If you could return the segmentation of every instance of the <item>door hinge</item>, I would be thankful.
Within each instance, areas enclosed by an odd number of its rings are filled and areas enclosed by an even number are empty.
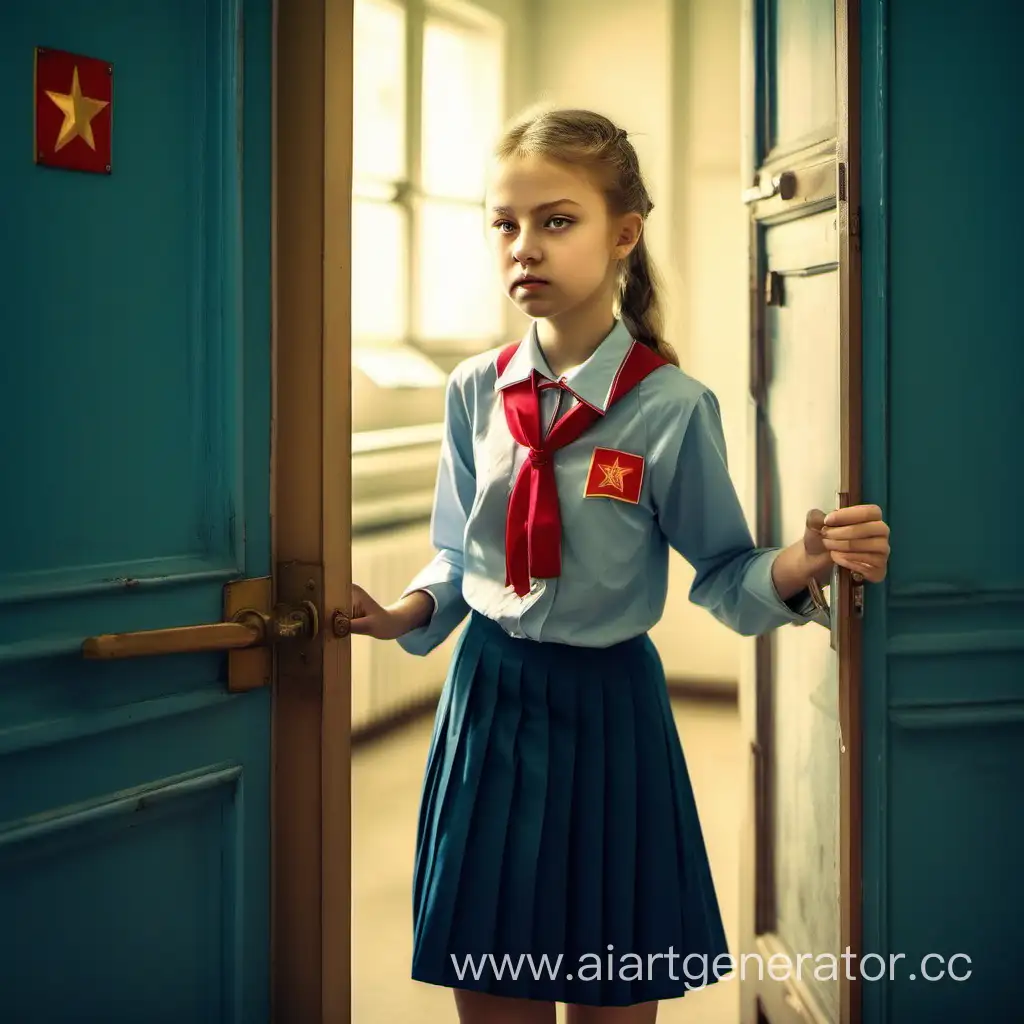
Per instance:
[[[846,165],[841,161],[838,165],[838,200],[845,203],[847,196]]]
[[[783,281],[783,276],[779,273],[775,271],[769,271],[766,276],[764,301],[766,306],[782,306],[784,302]]]

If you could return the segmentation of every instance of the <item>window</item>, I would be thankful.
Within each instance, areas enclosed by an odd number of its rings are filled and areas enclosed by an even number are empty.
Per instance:
[[[422,351],[463,351],[497,344],[503,335],[505,309],[489,270],[483,215],[484,172],[487,152],[503,122],[504,39],[501,23],[471,6],[406,4],[388,0],[356,0],[354,49],[353,342],[355,348],[412,346]]]
[[[395,201],[406,175],[406,100],[405,15],[402,7],[380,0],[360,0],[355,5],[354,67],[352,259],[352,327],[354,343],[401,339],[405,333],[407,298],[407,212]]]
[[[443,418],[445,375],[462,356],[500,344],[506,337],[507,305],[490,269],[483,204],[486,157],[506,115],[504,93],[506,45],[504,24],[478,6],[455,0],[355,0],[352,237],[353,441],[353,528],[359,532],[429,515]],[[501,0],[480,0],[495,8]]]

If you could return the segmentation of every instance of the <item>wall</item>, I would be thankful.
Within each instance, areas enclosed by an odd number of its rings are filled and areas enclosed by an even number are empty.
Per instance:
[[[656,207],[648,226],[650,246],[665,284],[667,333],[687,371],[711,387],[721,399],[732,473],[742,494],[747,472],[746,433],[746,215],[740,197],[739,0],[639,0],[626,6],[617,0],[530,0],[533,99],[597,108],[627,129],[640,158]],[[669,601],[664,618],[652,633],[670,676],[732,682],[738,678],[741,640],[687,600],[694,573],[681,557],[673,555]]]
[[[677,242],[682,315],[678,324],[684,368],[715,391],[721,403],[731,474],[743,499],[752,453],[748,454],[747,305],[747,213],[740,200],[740,5],[738,0],[685,0],[675,5],[673,77],[674,151],[672,183],[675,194],[673,235]],[[744,641],[685,599],[694,574],[681,558],[674,567],[672,614],[655,638],[665,652],[668,667],[680,674],[735,680],[739,674],[739,657]],[[753,523],[753,502],[744,500],[749,522]]]
[[[671,236],[673,193],[671,160],[672,126],[670,75],[672,59],[670,0],[639,0],[627,6],[615,0],[530,0],[533,101],[594,108],[610,117],[627,130],[639,156],[656,209],[648,225],[648,240],[654,261],[668,281],[670,316],[675,316],[673,298],[677,293]]]

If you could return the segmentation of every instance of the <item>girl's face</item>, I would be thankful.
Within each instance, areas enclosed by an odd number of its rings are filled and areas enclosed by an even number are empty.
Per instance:
[[[583,305],[615,298],[617,262],[626,257],[636,243],[643,221],[637,213],[612,218],[603,194],[582,168],[554,162],[543,157],[533,156],[504,161],[497,166],[488,192],[487,211],[490,236],[502,287],[516,305],[533,318],[553,318]],[[521,283],[525,275],[536,280]]]

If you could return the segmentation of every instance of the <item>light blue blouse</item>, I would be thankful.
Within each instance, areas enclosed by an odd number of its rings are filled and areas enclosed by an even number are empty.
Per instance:
[[[689,598],[740,635],[758,635],[787,623],[828,622],[806,592],[784,603],[774,587],[770,568],[780,549],[755,547],[728,471],[719,403],[710,389],[671,364],[655,370],[609,409],[607,404],[613,381],[633,341],[621,320],[586,362],[563,377],[571,390],[547,389],[541,393],[546,429],[579,398],[601,410],[602,416],[580,437],[554,456],[562,526],[562,561],[560,577],[533,580],[530,592],[521,599],[505,581],[505,529],[508,498],[526,452],[509,434],[499,390],[526,378],[534,370],[554,380],[532,326],[502,375],[497,377],[496,350],[464,360],[451,374],[446,388],[446,419],[430,533],[438,554],[411,582],[402,595],[426,589],[436,604],[429,622],[398,639],[406,652],[424,656],[445,640],[472,609],[498,622],[512,637],[602,648],[646,632],[661,619],[666,603],[670,546],[684,556],[697,572]],[[583,496],[595,446],[644,457],[642,485],[637,503]]]

